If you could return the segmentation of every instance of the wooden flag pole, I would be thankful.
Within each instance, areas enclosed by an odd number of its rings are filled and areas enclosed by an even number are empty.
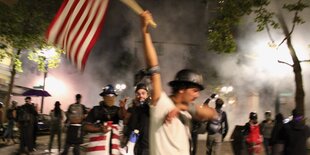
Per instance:
[[[136,13],[139,15],[143,13],[144,11],[138,3],[134,0],[119,0],[128,6],[130,8]],[[157,26],[157,24],[152,20],[149,21],[151,26],[154,28],[158,27]]]

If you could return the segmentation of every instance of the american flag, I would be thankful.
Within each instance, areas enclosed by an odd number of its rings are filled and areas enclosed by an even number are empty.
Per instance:
[[[63,49],[66,53],[67,57],[79,70],[83,71],[85,67],[87,60],[92,48],[99,36],[103,26],[105,14],[108,6],[109,0],[64,0],[61,6],[56,15],[52,21],[46,33],[47,42],[54,44],[59,47]]]
[[[117,124],[112,124],[111,126],[111,130],[108,132],[104,134],[102,133],[89,133],[88,136],[88,144],[86,148],[87,153],[85,154],[90,155],[119,155],[121,154],[120,149],[120,131],[121,129],[119,125]]]

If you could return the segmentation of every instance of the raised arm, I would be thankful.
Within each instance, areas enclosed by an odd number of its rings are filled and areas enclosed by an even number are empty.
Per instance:
[[[152,105],[155,106],[160,96],[162,89],[161,84],[161,80],[158,68],[159,67],[157,54],[153,44],[152,41],[151,36],[148,30],[152,16],[150,12],[148,11],[146,11],[141,14],[142,24],[142,34],[144,49],[144,53],[145,59],[148,69],[148,71],[151,73],[152,89],[153,87],[151,95],[152,99]]]

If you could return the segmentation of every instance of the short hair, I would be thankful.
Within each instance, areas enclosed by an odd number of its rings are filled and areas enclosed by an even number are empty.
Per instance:
[[[271,111],[265,111],[265,116],[271,116],[272,115]]]
[[[141,89],[143,89],[147,91],[148,92],[149,91],[147,85],[143,83],[140,83],[136,85],[135,92],[136,92]]]
[[[82,95],[80,94],[76,94],[75,98],[77,99],[77,100],[82,98]]]
[[[303,116],[301,112],[296,109],[293,109],[292,112],[292,114],[294,118],[298,117]]]
[[[217,98],[215,102],[216,108],[222,108],[222,107],[224,103],[224,102],[221,98],[218,98],[218,100]]]
[[[31,100],[31,97],[28,96],[24,99],[27,100],[29,100],[27,99]]]

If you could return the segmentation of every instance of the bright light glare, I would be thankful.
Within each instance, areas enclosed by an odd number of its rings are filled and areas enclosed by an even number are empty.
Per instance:
[[[231,86],[223,86],[220,91],[223,93],[227,94],[228,93],[232,92],[233,91],[233,87]]]
[[[60,80],[55,78],[56,77],[49,76],[46,78],[45,89],[45,90],[49,92],[52,96],[57,96],[62,95],[67,93],[67,88],[65,84],[65,83]],[[38,86],[43,85],[43,79],[39,79],[39,81],[38,79],[35,86]]]
[[[278,60],[285,62],[289,64],[293,64],[289,51],[285,43],[281,45],[278,49],[275,47],[269,45],[271,44],[266,43],[264,39],[261,39],[264,41],[259,42],[252,47],[253,48],[252,50],[254,54],[248,55],[248,57],[253,58],[254,62],[254,65],[261,71],[267,72],[271,73],[275,75],[286,75],[291,73],[292,68],[283,63],[279,63]],[[307,51],[303,45],[298,42],[293,44],[296,51],[297,57],[298,55],[299,60],[309,60],[309,55],[304,51]]]
[[[229,101],[228,99],[228,104],[234,104],[235,102],[235,100],[234,99],[230,99]]]
[[[41,56],[43,56],[48,59],[54,57],[56,54],[56,49],[54,48],[44,48],[46,49],[42,49],[41,52]]]
[[[259,71],[262,71],[272,73],[278,75],[282,75],[288,72],[290,68],[286,65],[278,63],[278,60],[280,60],[280,57],[283,57],[282,58],[287,55],[289,56],[288,53],[284,53],[282,50],[280,53],[280,50],[276,50],[276,48],[272,48],[264,41],[262,41],[258,43],[255,45],[257,46],[253,46],[253,50],[254,55],[249,56],[252,58],[253,58],[253,63]]]
[[[115,87],[118,91],[124,91],[122,90],[126,89],[127,85],[126,87],[126,84],[116,84]]]

